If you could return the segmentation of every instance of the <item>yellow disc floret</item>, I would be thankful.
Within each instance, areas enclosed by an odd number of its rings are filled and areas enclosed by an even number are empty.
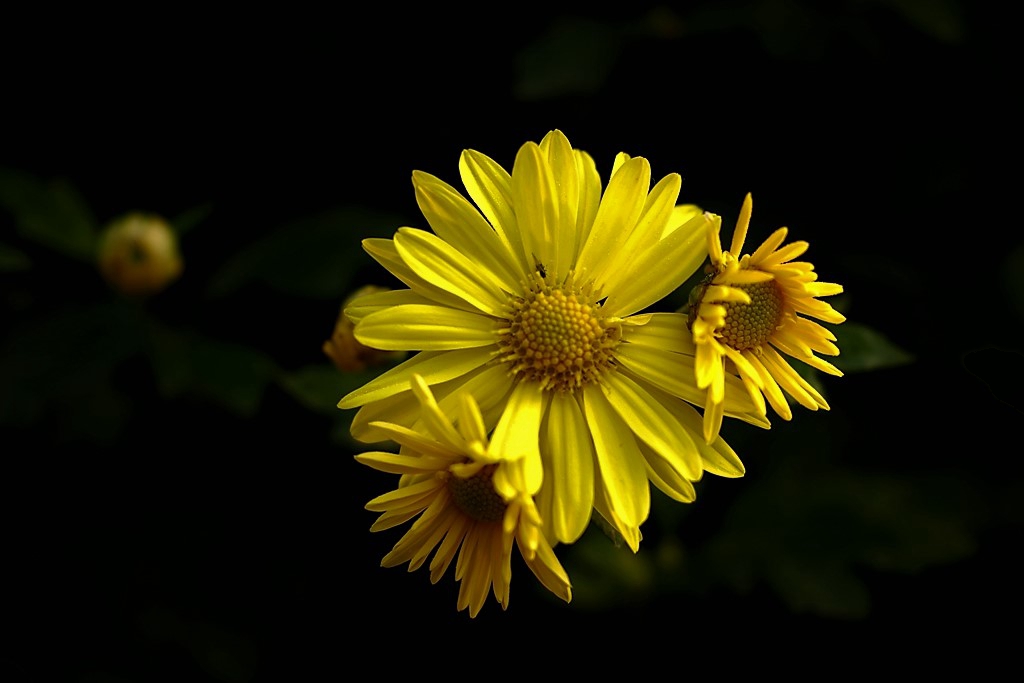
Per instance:
[[[494,487],[492,478],[497,465],[487,465],[474,475],[466,478],[455,475],[449,475],[447,479],[447,485],[456,506],[470,518],[483,522],[498,522],[502,520],[506,509],[506,503]]]
[[[733,286],[745,292],[750,298],[750,304],[736,301],[723,303],[726,309],[725,324],[718,332],[721,342],[739,351],[758,347],[767,342],[778,327],[783,308],[783,296],[775,279],[763,282]]]
[[[516,298],[510,303],[507,325],[501,332],[500,346],[503,360],[511,364],[513,373],[520,380],[539,382],[543,388],[561,391],[571,391],[597,379],[609,366],[613,357],[612,352],[620,337],[619,325],[610,323],[600,313],[600,305],[593,302],[589,292],[573,288],[570,281],[560,286],[546,284],[538,275],[526,296]]]

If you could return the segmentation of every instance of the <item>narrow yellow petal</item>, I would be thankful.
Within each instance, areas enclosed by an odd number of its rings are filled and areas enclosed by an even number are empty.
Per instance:
[[[545,588],[567,603],[571,602],[572,597],[571,584],[568,575],[558,560],[550,546],[545,543],[541,543],[538,548],[534,559],[526,563],[532,572]]]
[[[602,183],[593,158],[588,154],[579,150],[574,150],[579,188],[579,201],[576,214],[577,218],[576,241],[574,248],[574,262],[578,261],[579,254],[588,238],[599,207],[602,189]]]
[[[665,238],[672,232],[687,224],[694,218],[698,216],[705,216],[706,222],[700,225],[702,230],[706,230],[709,226],[708,224],[711,220],[711,215],[706,213],[698,206],[694,204],[680,204],[673,207],[670,217],[664,228],[661,238]],[[701,236],[701,239],[707,240],[706,233]]]
[[[365,508],[370,511],[383,511],[396,504],[401,505],[404,500],[420,500],[427,496],[432,496],[444,483],[432,478],[415,484],[390,491],[374,498],[367,502]]]
[[[723,402],[715,401],[710,391],[708,391],[703,420],[703,434],[705,438],[705,443],[710,444],[714,442],[719,438],[719,434],[723,419],[724,414],[723,407]]]
[[[604,307],[608,315],[624,316],[641,310],[655,303],[677,289],[698,269],[705,258],[704,245],[704,215],[698,215],[688,224],[676,230],[663,239],[639,251],[623,250],[622,257],[625,261],[610,269],[606,277],[605,287],[609,294]]]
[[[653,485],[675,501],[686,503],[692,502],[697,496],[692,482],[678,473],[648,447],[641,443],[640,448],[645,457],[647,475]]]
[[[792,413],[788,403],[777,382],[770,372],[756,355],[748,353],[747,357],[751,364],[755,367],[762,378],[763,382],[763,393],[775,412],[784,420],[788,421],[792,419]]]
[[[819,282],[813,282],[805,284],[805,290],[809,296],[816,297],[837,295],[844,291],[842,285],[833,283]]]
[[[418,205],[435,233],[459,252],[468,257],[494,276],[505,290],[511,292],[517,289],[523,273],[512,251],[475,207],[455,189],[432,175],[421,171],[414,171],[413,180]]]
[[[741,255],[747,232],[752,211],[752,196],[749,192],[745,197],[736,224],[733,235],[730,251],[737,259]]]
[[[550,478],[545,480],[544,487],[552,492],[551,526],[554,537],[561,543],[575,543],[589,525],[593,502],[595,457],[589,428],[575,397],[569,394],[556,394],[551,399],[544,442],[545,448],[545,464],[550,467]]]
[[[495,426],[503,411],[509,394],[513,387],[508,377],[508,370],[502,365],[491,365],[466,377],[465,381],[455,390],[445,397],[437,397],[440,408],[446,414],[454,414],[459,410],[460,394],[465,393],[473,397],[488,432]]]
[[[616,350],[616,360],[637,377],[695,405],[703,406],[705,398],[705,391],[698,387],[694,369],[695,365],[692,357],[667,352],[659,349],[633,344],[621,344]],[[729,374],[725,379],[726,387],[725,408],[730,414],[749,413],[755,410],[739,378]],[[720,356],[711,360],[721,365]]]
[[[749,295],[744,291],[732,286],[710,284],[705,289],[702,301],[717,302],[737,302],[745,304],[749,304],[751,300]]]
[[[355,329],[356,339],[368,347],[384,350],[417,350],[436,351],[453,350],[494,345],[497,339],[496,324],[492,318],[476,313],[452,309],[444,306],[408,304],[381,310],[364,317]]]
[[[794,241],[762,259],[759,265],[762,268],[768,268],[783,263],[799,256],[806,252],[809,247],[809,243],[805,241]]]
[[[376,426],[381,423],[410,427],[419,419],[420,409],[418,400],[409,390],[363,405],[352,418],[350,432],[353,438],[365,443],[379,443],[388,441],[393,434]]]
[[[721,244],[720,234],[721,230],[721,216],[706,211],[705,214],[709,219],[706,230],[707,248],[711,263],[717,265],[722,263],[724,256]]]
[[[508,299],[502,280],[484,266],[477,254],[463,254],[436,235],[426,231],[409,228],[400,228],[394,239],[396,250],[404,262],[423,280],[452,293],[486,314],[501,316]]]
[[[344,314],[354,324],[370,313],[397,305],[412,304],[431,305],[437,302],[409,289],[392,290],[372,293],[360,296],[350,302],[345,308]]]
[[[459,165],[461,178],[468,194],[494,229],[499,238],[512,255],[523,274],[533,269],[522,249],[522,242],[512,201],[511,176],[507,171],[489,157],[474,150],[465,150],[461,155]]]
[[[681,176],[677,173],[671,173],[659,180],[649,192],[644,206],[633,231],[626,239],[623,245],[623,257],[620,262],[628,263],[628,255],[635,253],[660,240],[675,207],[681,186]],[[613,289],[614,285],[609,284],[609,289]]]
[[[471,394],[463,390],[456,394],[459,400],[458,425],[459,432],[467,443],[477,442],[484,445],[488,442],[487,430],[479,407]]]
[[[354,408],[404,392],[408,391],[413,374],[420,374],[429,384],[433,385],[459,377],[485,364],[493,355],[493,350],[485,347],[442,352],[422,352],[383,373],[361,387],[349,393],[339,401],[338,407],[342,409]]]
[[[629,325],[623,327],[623,339],[630,343],[691,356],[695,355],[695,348],[690,331],[687,326],[687,318],[685,314],[661,312],[647,315],[647,322],[641,325]]]
[[[724,439],[719,436],[710,442],[697,440],[695,444],[699,451],[703,469],[719,476],[732,478],[743,476],[745,469],[743,464],[737,455]],[[665,395],[655,388],[651,389],[674,414],[681,424],[695,434],[703,434],[703,418],[693,406],[675,397]]]
[[[558,197],[558,185],[544,153],[536,143],[527,143],[520,148],[514,163],[512,175],[512,195],[524,250],[534,263],[538,263],[559,276],[557,268],[568,263],[571,254],[558,253],[565,243],[556,235],[562,226],[560,214],[562,207]],[[574,219],[571,229],[575,229]],[[575,164],[572,169],[575,173]]]
[[[757,268],[762,266],[762,261],[775,251],[785,240],[788,233],[788,228],[782,227],[773,232],[758,248],[754,253],[750,255],[748,263],[752,268]]]
[[[415,273],[402,259],[398,253],[393,239],[370,238],[363,240],[362,245],[365,251],[386,269],[415,292],[437,303],[464,310],[479,310],[475,306],[456,296],[442,287],[437,286],[428,282]]]
[[[584,410],[591,432],[595,448],[597,471],[611,511],[623,534],[635,552],[638,548],[638,530],[650,512],[650,489],[643,458],[632,432],[606,398],[601,387],[595,384],[589,384],[583,390]]]
[[[556,191],[554,199],[558,209],[552,213],[558,218],[551,238],[554,242],[554,254],[550,269],[554,273],[556,280],[561,281],[571,268],[575,265],[577,240],[577,213],[579,206],[580,183],[577,173],[577,161],[576,156],[567,138],[559,131],[555,130],[545,136],[539,147],[546,157],[546,164]]]
[[[618,252],[622,244],[632,231],[642,211],[650,185],[650,166],[646,158],[636,157],[623,164],[613,175],[605,191],[587,241],[581,250],[577,264],[579,271],[601,286],[607,274],[607,266]]]
[[[440,443],[451,448],[453,452],[465,453],[467,449],[461,434],[455,429],[450,418],[441,411],[429,386],[421,375],[414,374],[410,383],[411,389],[421,404],[421,422],[429,433]]]
[[[548,392],[542,391],[536,382],[520,382],[512,392],[503,414],[491,436],[491,448],[505,457],[524,458],[527,493],[532,495],[541,487],[543,472],[539,447],[539,437],[542,419],[550,396]]]
[[[810,410],[829,409],[828,403],[815,388],[797,373],[787,361],[772,348],[768,347],[762,352],[761,361],[777,380],[782,388],[800,404]]]
[[[654,453],[679,472],[680,476],[693,480],[700,479],[703,470],[698,452],[688,430],[683,428],[671,412],[638,384],[621,374],[612,372],[605,375],[603,385],[607,387],[606,397],[621,419],[633,432]]]

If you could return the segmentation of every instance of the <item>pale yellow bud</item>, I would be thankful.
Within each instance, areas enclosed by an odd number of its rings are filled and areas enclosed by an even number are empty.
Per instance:
[[[366,285],[353,293],[342,303],[331,338],[323,343],[322,350],[340,371],[347,372],[356,372],[370,367],[404,359],[407,353],[399,351],[385,351],[371,348],[360,343],[354,336],[354,325],[344,312],[349,302],[365,294],[388,291],[388,288],[371,285]]]
[[[153,214],[132,213],[113,221],[104,229],[98,252],[98,267],[103,276],[117,291],[130,296],[145,296],[161,291],[181,274],[183,265],[178,246],[177,235],[164,219]]]

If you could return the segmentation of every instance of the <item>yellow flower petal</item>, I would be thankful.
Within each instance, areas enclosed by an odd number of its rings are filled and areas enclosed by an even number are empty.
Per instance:
[[[430,305],[437,302],[409,289],[401,289],[369,293],[356,298],[346,305],[344,311],[345,316],[354,324],[358,323],[361,319],[370,313],[397,305],[413,304]]]
[[[687,430],[683,428],[669,410],[639,385],[620,373],[609,373],[605,379],[606,397],[621,419],[643,443],[684,477],[693,480],[700,479],[703,470],[697,450]]]
[[[418,205],[436,235],[493,275],[505,291],[512,292],[516,291],[523,276],[523,271],[501,238],[476,208],[451,186],[430,174],[414,170],[413,179]]]
[[[641,325],[623,327],[623,339],[629,343],[690,356],[695,355],[695,347],[687,326],[686,315],[678,313],[662,313],[649,314],[647,323]]]
[[[650,166],[646,159],[638,157],[624,163],[612,177],[605,191],[587,241],[583,246],[577,261],[577,270],[601,287],[607,274],[608,264],[612,262],[621,246],[635,226],[644,206],[650,184]]]
[[[618,262],[612,262],[610,277],[605,286],[610,291],[615,288],[614,279],[615,271],[620,269],[622,265],[629,264],[631,256],[658,242],[662,237],[677,201],[681,185],[681,176],[675,172],[667,175],[657,182],[647,195],[647,199],[633,231],[628,235],[623,243]]]
[[[601,179],[593,159],[589,154],[580,150],[574,150],[577,169],[579,203],[576,214],[577,218],[576,240],[574,251],[577,264],[580,252],[587,241],[600,204],[602,189]]]
[[[643,458],[632,432],[619,416],[598,385],[587,385],[584,389],[584,410],[594,442],[598,474],[611,512],[621,532],[633,551],[637,553],[639,540],[639,527],[647,518],[650,508],[650,492]]]
[[[594,495],[594,478],[595,458],[590,432],[582,412],[575,398],[565,394],[557,394],[552,397],[547,420],[545,445],[550,454],[550,477],[546,477],[544,487],[552,497],[550,518],[548,522],[555,538],[562,543],[575,543],[589,525]]]
[[[539,437],[542,418],[551,395],[542,391],[535,383],[521,382],[513,390],[504,412],[491,437],[491,445],[494,450],[512,458],[525,458],[526,492],[532,495],[540,488],[543,476],[539,445]]]
[[[518,265],[520,272],[526,273],[532,271],[532,265],[523,249],[523,243],[512,202],[511,177],[507,171],[489,157],[474,150],[467,150],[461,155],[459,165],[460,175],[469,195],[494,229],[500,240]]]
[[[358,389],[351,392],[339,401],[338,407],[342,409],[356,408],[372,401],[377,401],[402,392],[408,391],[413,374],[420,374],[429,384],[433,385],[459,377],[483,365],[492,358],[492,350],[485,348],[470,348],[447,352],[422,352],[385,372]]]
[[[547,266],[550,257],[550,269],[557,281],[561,281],[576,263],[577,234],[576,235],[580,185],[577,173],[577,162],[575,154],[568,140],[561,131],[555,130],[545,136],[540,145],[540,149],[544,156],[550,179],[555,191],[552,204],[555,208],[550,217],[556,221],[553,225],[553,233],[547,233],[553,251],[550,256],[545,254],[540,261]]]
[[[605,285],[609,293],[605,306],[608,315],[623,316],[641,310],[655,303],[674,291],[692,275],[704,260],[703,225],[706,219],[701,215],[693,218],[691,223],[676,230],[663,239],[638,253],[626,251],[622,253],[623,263],[609,272]]]
[[[558,254],[563,243],[556,236],[560,228],[560,204],[557,200],[558,189],[544,154],[536,143],[527,143],[521,147],[516,157],[512,173],[512,195],[524,250],[529,256],[534,265],[539,264],[558,277],[557,265],[568,261],[569,254]]]
[[[477,307],[454,295],[445,289],[434,285],[424,280],[411,269],[402,259],[398,253],[393,239],[370,238],[362,241],[362,245],[365,251],[412,290],[436,303],[463,310],[478,310]]]
[[[495,320],[482,315],[441,306],[408,304],[378,311],[364,317],[355,329],[355,336],[360,343],[373,348],[385,350],[456,350],[495,344],[496,338]]]
[[[692,502],[696,497],[696,492],[691,480],[682,476],[662,458],[656,454],[642,442],[640,448],[645,457],[645,463],[648,477],[654,486],[674,500],[685,503]]]
[[[738,256],[741,254],[747,232],[752,211],[752,197],[749,192],[745,197],[738,217],[733,236],[730,252],[734,255]]]
[[[410,228],[400,228],[394,238],[396,250],[405,263],[422,279],[438,287],[442,287],[485,313],[492,315],[502,315],[507,298],[500,279],[484,267],[478,254],[463,254],[432,233]]]

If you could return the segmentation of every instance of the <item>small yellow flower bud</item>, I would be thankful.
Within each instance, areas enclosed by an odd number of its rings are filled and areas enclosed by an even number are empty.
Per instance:
[[[183,265],[175,232],[163,218],[152,214],[132,213],[112,221],[103,231],[98,252],[98,267],[103,276],[117,291],[130,296],[143,296],[159,292],[180,275]]]
[[[354,324],[345,314],[345,309],[351,301],[365,294],[388,291],[388,288],[371,285],[367,285],[357,290],[344,300],[341,306],[331,338],[323,343],[322,350],[340,371],[347,372],[356,372],[370,367],[404,359],[407,354],[402,351],[385,351],[371,348],[357,341],[354,335]]]

